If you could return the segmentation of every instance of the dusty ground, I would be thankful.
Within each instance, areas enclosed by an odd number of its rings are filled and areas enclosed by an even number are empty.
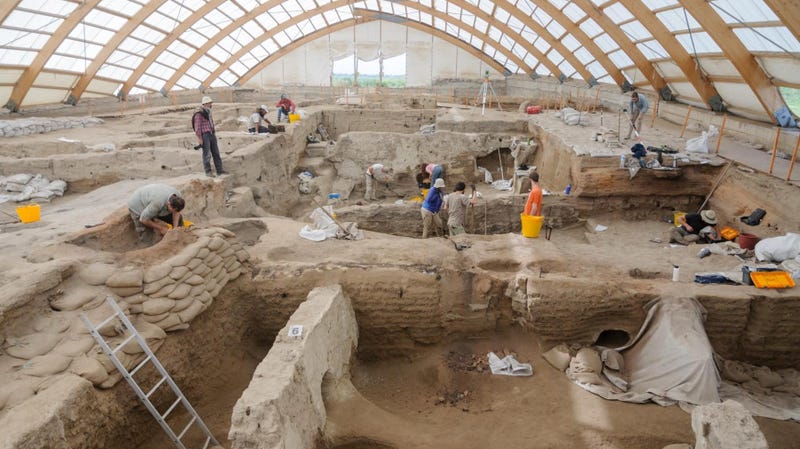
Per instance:
[[[668,444],[694,442],[688,415],[676,407],[663,408],[656,405],[636,405],[605,401],[572,384],[543,360],[536,336],[511,330],[494,335],[428,347],[409,359],[359,363],[353,371],[353,382],[369,400],[408,423],[439,429],[432,434],[443,436],[435,445],[442,448],[528,447],[545,448],[660,448]],[[692,283],[694,272],[727,270],[741,263],[730,256],[712,255],[702,260],[695,257],[701,246],[677,247],[651,241],[663,237],[670,227],[658,214],[645,221],[628,222],[622,214],[597,215],[595,220],[609,229],[598,233],[589,233],[583,225],[553,231],[551,239],[523,240],[519,243],[563,262],[558,265],[561,274],[598,279],[608,286],[627,278],[653,279],[653,290],[677,295],[707,287]],[[85,193],[72,193],[45,206],[41,222],[29,225],[11,224],[0,225],[0,267],[5,271],[24,263],[73,256],[60,247],[47,247],[68,234],[98,223],[125,201],[130,192],[140,185],[160,179],[125,180]],[[297,237],[301,222],[280,218],[267,218],[269,231],[253,250],[261,257],[280,263],[315,261],[377,261],[388,257],[435,263],[435,259],[451,255],[452,244],[438,238],[425,243],[371,232],[363,242],[330,241],[316,244]],[[232,406],[249,381],[250,375],[263,353],[255,349],[242,356],[218,362],[233,374],[223,382],[206,385],[201,399],[194,404],[219,439],[225,440]],[[489,351],[507,350],[514,352],[520,361],[533,361],[535,374],[532,378],[510,378],[451,368],[453,358],[483,357]],[[30,137],[29,144],[64,136],[99,143],[130,136],[158,121],[147,116],[131,115],[123,120],[114,120],[88,134],[83,130],[68,130],[61,133]],[[574,136],[576,149],[596,154],[627,154],[627,146],[608,149],[591,141],[591,127],[569,128],[550,118],[542,118],[545,129]],[[757,419],[772,448],[800,448],[800,424]],[[645,128],[644,137],[648,145],[680,144],[675,136],[680,127],[658,120],[655,129]],[[768,156],[742,141],[723,145],[722,155],[753,159],[752,165],[769,165]],[[474,246],[466,252],[477,252],[495,236],[465,236]],[[148,449],[166,447],[166,439],[159,434],[139,448]],[[673,263],[681,266],[680,283],[670,283]],[[417,254],[404,256],[404,250],[419,247]],[[616,116],[611,127],[605,115],[605,127],[616,128]],[[198,153],[188,152],[186,158],[200,158]],[[599,115],[590,116],[592,123],[599,124]],[[424,248],[441,253],[424,255]],[[776,166],[785,168],[786,161],[778,160]],[[298,209],[311,208],[311,204],[299,204]],[[402,449],[402,441],[389,441]],[[350,448],[378,447],[361,444]],[[13,214],[8,204],[1,208]],[[185,180],[202,175],[185,175]],[[505,194],[491,193],[490,198]]]

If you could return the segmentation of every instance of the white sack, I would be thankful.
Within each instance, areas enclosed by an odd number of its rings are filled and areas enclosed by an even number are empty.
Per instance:
[[[686,144],[686,151],[688,152],[709,153],[708,144],[708,140],[718,135],[718,130],[714,125],[710,125],[708,131],[703,131],[700,137],[693,138],[688,140]]]
[[[756,258],[760,261],[782,262],[782,261],[797,258],[800,254],[800,234],[788,233],[784,236],[768,238],[759,241],[756,245],[754,250]]]
[[[533,369],[531,364],[518,362],[512,355],[508,355],[501,360],[495,353],[491,352],[488,355],[488,361],[492,374],[514,376],[529,376],[533,375]]]

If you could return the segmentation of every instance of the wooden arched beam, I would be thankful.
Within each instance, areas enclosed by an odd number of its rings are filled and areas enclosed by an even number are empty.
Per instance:
[[[632,42],[617,24],[610,20],[606,14],[593,3],[588,0],[574,0],[573,2],[591,17],[619,46],[631,59],[637,67],[647,79],[656,92],[660,92],[666,85],[665,81],[656,71],[653,65]],[[636,18],[635,10],[629,10]],[[643,9],[643,5],[639,5],[639,9]]]
[[[741,76],[750,87],[772,122],[777,123],[774,113],[786,105],[779,91],[759,65],[752,54],[742,43],[716,11],[707,3],[694,0],[679,0],[680,4],[687,10],[717,44],[728,57]]]
[[[234,21],[218,33],[211,37],[189,57],[184,62],[167,81],[164,87],[164,91],[170,91],[184,73],[190,68],[215,45],[241,26],[254,19],[260,15],[281,4],[284,0],[271,0],[267,2],[259,5]],[[334,2],[338,6],[342,6],[350,3],[345,0],[339,0]],[[296,22],[294,16],[288,23],[292,24]],[[205,81],[203,86],[209,86]],[[270,34],[274,30],[269,30]]]
[[[421,4],[404,0],[399,0],[394,2],[419,11],[423,11],[434,17],[436,17],[463,29],[468,30],[471,34],[479,37],[483,40],[484,44],[488,42],[495,42],[497,50],[507,55],[512,55],[511,59],[521,68],[529,74],[533,71],[533,67],[529,67],[522,59],[517,56],[510,50],[502,46],[501,43],[494,40],[487,34],[454,18],[446,13]],[[513,37],[516,42],[520,43],[523,47],[537,58],[537,60],[545,64],[552,73],[556,73],[560,69],[553,63],[542,53],[531,44],[526,43],[519,34],[506,25],[495,21],[493,17],[488,15],[481,10],[468,5],[476,10],[472,11],[477,17],[480,17],[488,23],[495,26],[501,31]],[[385,12],[381,14],[392,15]],[[465,42],[468,46],[472,46]]]
[[[224,70],[239,59],[253,48],[271,36],[266,36],[260,41],[255,40],[240,49],[212,73],[206,79],[202,84],[206,86],[209,85],[222,74]],[[341,2],[347,3],[347,0],[338,0],[295,17],[301,20],[318,15],[327,10],[337,8]],[[498,45],[498,50],[523,69],[528,68],[524,61],[523,61],[512,52]],[[386,13],[362,9],[357,9],[360,13],[368,15],[380,14],[389,17],[397,17]],[[269,31],[273,33],[280,31],[297,23],[294,21],[289,21]],[[456,39],[458,46],[468,51],[475,48],[463,41]],[[483,37],[486,40],[490,40],[488,36],[470,27],[465,27],[465,29],[469,29],[474,35]],[[488,63],[491,59],[485,53],[474,50],[482,55],[478,57]],[[420,28],[427,32],[435,28],[422,25],[426,28]],[[403,17],[404,23],[414,23],[414,21]],[[503,73],[507,70],[503,67],[499,72]],[[439,17],[445,20],[445,17]]]
[[[149,67],[164,51],[188,29],[199,20],[211,12],[226,0],[210,0],[184,20],[179,23],[174,30],[170,33],[160,42],[151,51],[141,62],[123,85],[120,91],[121,96],[126,96],[130,90]]]
[[[561,69],[531,43],[527,42],[518,32],[513,30],[506,24],[496,20],[493,13],[489,15],[479,8],[461,0],[451,0],[452,3],[462,9],[470,12],[514,39],[517,43],[522,45],[530,53],[535,56],[538,61],[546,66],[557,79],[561,73]],[[541,35],[546,40],[563,56],[573,65],[578,72],[588,80],[591,75],[575,57],[558,42],[552,41],[548,32],[525,15],[520,14],[517,18]],[[448,21],[452,22],[454,18],[433,8],[425,7],[420,4],[404,0],[395,2],[407,7],[425,11],[429,14],[442,18],[442,15],[449,17]],[[504,48],[497,42],[498,49]],[[479,36],[489,36],[479,32]],[[484,42],[493,41],[490,39],[484,39]],[[534,71],[532,67],[528,74]],[[515,13],[519,13],[514,7]]]
[[[616,83],[621,86],[624,82],[625,78],[621,71],[599,47],[585,33],[560,10],[553,5],[548,1],[536,3],[536,6],[543,10],[561,25],[579,41],[583,46],[601,65]],[[504,2],[506,7],[505,9],[518,19],[533,29],[533,24],[540,28],[542,27],[526,15],[507,0],[495,0]],[[552,36],[548,31],[542,30],[539,35],[553,46],[553,40]],[[578,67],[583,67],[582,63],[572,56],[572,52],[565,48],[563,49],[571,58],[569,63],[578,64]],[[592,76],[590,72],[586,71],[585,79],[588,83]],[[562,47],[560,41],[556,41]]]
[[[152,0],[147,3],[133,16],[114,35],[93,60],[84,73],[77,81],[72,90],[70,96],[66,101],[70,104],[77,104],[77,103],[99,70],[122,42],[135,30],[143,23],[145,19],[158,9],[167,0]]]
[[[356,24],[372,22],[379,19],[380,15],[385,14],[376,11],[356,9],[364,14],[359,18],[347,20],[314,32],[282,48],[259,63],[239,78],[237,84],[241,86],[269,65],[277,61],[281,57],[309,42],[323,36]],[[505,67],[472,46],[458,39],[431,26],[411,20],[406,20],[403,25],[428,33],[463,49],[501,73],[505,71]]]
[[[41,49],[37,52],[36,56],[29,66],[25,69],[17,81],[7,102],[6,107],[10,110],[16,112],[19,108],[41,70],[49,59],[68,35],[101,0],[85,0],[79,7],[74,10],[67,16]]]
[[[696,62],[692,57],[650,9],[642,8],[639,0],[617,0],[628,9],[653,36],[667,52],[673,61],[684,73],[688,81],[699,94],[703,102],[711,107],[712,98],[721,99],[715,87],[696,67]]]
[[[23,0],[6,0],[0,3],[0,25],[4,22],[11,13],[18,5]]]
[[[781,21],[792,33],[799,42],[800,40],[800,0],[764,0],[764,1],[778,17]]]

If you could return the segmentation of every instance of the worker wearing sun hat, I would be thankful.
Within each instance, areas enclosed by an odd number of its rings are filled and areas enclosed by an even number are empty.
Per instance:
[[[215,132],[215,127],[212,112],[213,100],[208,96],[204,96],[201,101],[201,107],[196,110],[193,116],[192,122],[193,128],[199,143],[202,147],[202,160],[206,176],[213,177],[214,175],[211,169],[211,163],[212,157],[218,175],[226,174],[223,168]]]
[[[443,190],[445,186],[444,179],[438,178],[428,192],[422,204],[421,210],[421,214],[423,222],[423,231],[422,238],[426,239],[431,231],[431,227],[435,226],[435,231],[438,237],[443,235],[443,224],[439,215],[443,202]]]
[[[704,210],[699,213],[688,214],[681,216],[678,220],[679,225],[673,229],[670,234],[670,242],[675,242],[684,245],[704,239],[711,242],[719,240],[719,236],[716,229],[717,219],[716,214],[714,210]]]
[[[260,133],[268,133],[268,127],[261,125],[262,121],[266,123],[267,125],[271,125],[271,123],[267,118],[268,111],[267,106],[261,104],[256,110],[250,117],[248,121],[249,123],[248,130],[251,134]]]

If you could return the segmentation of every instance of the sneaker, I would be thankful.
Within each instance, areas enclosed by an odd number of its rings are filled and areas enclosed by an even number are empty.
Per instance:
[[[220,171],[218,171],[217,174],[219,176],[225,175],[229,174],[229,172],[222,170]]]
[[[208,177],[212,177],[211,178],[215,177],[214,173],[209,171],[207,171],[206,173],[205,171],[205,175]]]

